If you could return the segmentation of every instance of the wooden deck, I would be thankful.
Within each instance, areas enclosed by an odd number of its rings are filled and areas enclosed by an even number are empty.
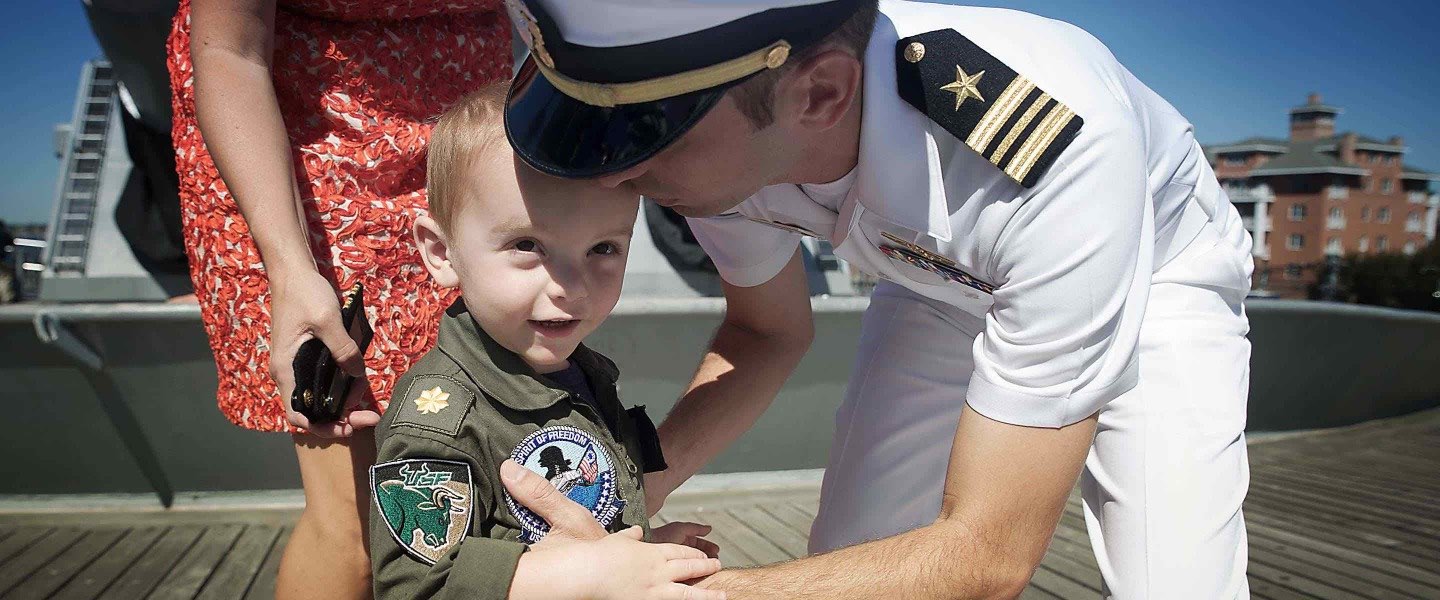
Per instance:
[[[1271,599],[1318,598],[1440,598],[1440,410],[1411,417],[1251,444],[1252,484],[1245,506],[1250,542],[1250,578],[1253,597]],[[0,598],[224,598],[271,598],[278,558],[296,514],[294,510],[0,514]],[[727,566],[763,564],[803,556],[818,497],[814,485],[723,494],[709,493],[673,498],[658,520],[691,520],[712,523]],[[1077,499],[1072,497],[1047,555],[1024,598],[1098,598],[1099,578]]]

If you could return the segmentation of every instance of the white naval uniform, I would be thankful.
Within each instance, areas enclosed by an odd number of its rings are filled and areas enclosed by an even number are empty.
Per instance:
[[[860,156],[851,187],[837,206],[790,184],[767,187],[724,216],[691,220],[692,229],[728,283],[755,286],[772,278],[793,254],[803,228],[830,240],[838,257],[882,279],[864,316],[858,356],[837,422],[810,550],[819,552],[902,532],[935,520],[957,420],[964,404],[992,419],[1023,426],[1060,427],[1099,412],[1099,426],[1081,481],[1086,519],[1109,598],[1248,598],[1246,539],[1240,506],[1249,482],[1244,430],[1250,351],[1242,302],[1249,286],[1251,241],[1193,137],[1190,123],[1125,69],[1101,43],[1072,25],[1014,11],[886,0],[865,60]],[[945,27],[953,28],[1084,118],[1080,132],[1031,189],[1019,184],[896,94],[896,40]],[[885,254],[903,241],[947,259],[981,283],[970,286]]]

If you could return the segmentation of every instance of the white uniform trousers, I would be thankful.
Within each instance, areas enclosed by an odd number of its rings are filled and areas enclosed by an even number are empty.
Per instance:
[[[1247,599],[1247,542],[1241,507],[1248,485],[1248,462],[1244,437],[1250,349],[1242,301],[1248,284],[1250,242],[1233,208],[1155,275],[1139,342],[1140,384],[1101,408],[1095,440],[1080,481],[1087,527],[1109,599]],[[877,287],[863,319],[857,359],[836,426],[818,514],[810,538],[810,552],[820,552],[900,533],[932,522],[938,514],[948,458],[973,367],[971,344],[984,326],[983,319],[885,281]]]

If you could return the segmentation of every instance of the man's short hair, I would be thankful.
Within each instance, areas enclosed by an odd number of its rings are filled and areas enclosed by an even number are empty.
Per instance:
[[[729,91],[739,109],[751,122],[753,127],[758,130],[771,124],[774,119],[774,89],[777,82],[796,65],[800,64],[826,50],[838,48],[850,51],[863,60],[878,14],[878,0],[874,0],[865,3],[848,19],[833,32],[818,42],[790,56],[783,67],[761,72]]]
[[[463,196],[461,182],[471,166],[482,160],[497,160],[511,156],[510,146],[505,134],[503,120],[508,82],[503,80],[488,84],[465,96],[442,115],[432,129],[427,154],[427,174],[426,185],[430,214],[445,231],[449,230]]]

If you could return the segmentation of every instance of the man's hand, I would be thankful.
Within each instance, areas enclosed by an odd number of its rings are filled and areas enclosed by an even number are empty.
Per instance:
[[[512,460],[506,460],[501,464],[500,471],[502,482],[509,494],[519,503],[532,511],[550,525],[550,530],[541,542],[531,547],[538,549],[558,546],[577,541],[592,541],[606,537],[607,533],[588,510],[559,492],[549,481]]]
[[[1012,598],[1021,593],[1042,558],[1070,491],[1082,468],[1096,428],[1096,416],[1058,429],[1021,427],[992,420],[965,407],[954,438],[939,518],[932,524],[894,536],[796,560],[756,568],[723,571],[697,584],[701,587],[724,589],[732,599],[841,600],[873,598],[882,589],[887,597],[914,599]]]

